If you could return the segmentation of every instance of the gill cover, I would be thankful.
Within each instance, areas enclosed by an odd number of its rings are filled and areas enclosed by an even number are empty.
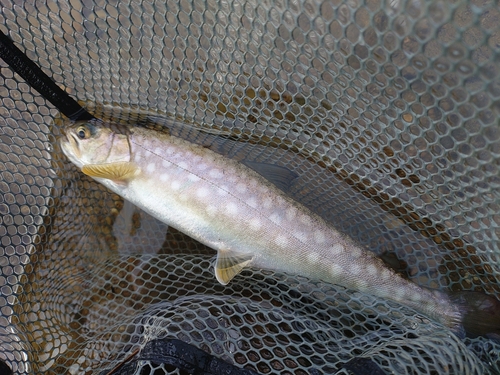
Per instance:
[[[138,167],[131,160],[131,152],[130,139],[131,131],[123,125],[107,123],[97,119],[89,121],[77,122],[67,130],[68,137],[72,137],[69,143],[74,145],[77,149],[73,153],[79,160],[79,164],[83,173],[92,177],[109,179],[116,181],[121,181],[126,180],[134,176],[138,171]]]

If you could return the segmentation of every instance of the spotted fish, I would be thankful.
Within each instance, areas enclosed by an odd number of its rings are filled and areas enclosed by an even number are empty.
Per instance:
[[[241,163],[218,154],[204,147],[170,135],[139,127],[129,127],[94,120],[87,122],[78,122],[67,128],[60,142],[63,152],[84,174],[88,175],[158,219],[219,252],[214,266],[217,281],[225,285],[246,267],[255,267],[292,273],[337,284],[406,305],[452,328],[458,328],[462,318],[460,308],[444,293],[425,289],[402,278],[389,269],[376,257],[307,208],[292,199],[260,174]]]

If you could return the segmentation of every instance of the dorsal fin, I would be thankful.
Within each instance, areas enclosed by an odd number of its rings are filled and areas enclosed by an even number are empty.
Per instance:
[[[288,168],[272,164],[243,160],[241,162],[248,167],[252,169],[261,175],[280,189],[285,192],[289,191],[293,182],[298,176],[298,174],[288,169]]]
[[[247,266],[250,264],[253,258],[251,255],[243,254],[238,254],[228,251],[220,250],[218,253],[215,266],[215,275],[217,279],[222,285],[226,285],[238,274]]]
[[[82,167],[82,172],[87,175],[91,177],[108,179],[114,181],[123,181],[128,179],[132,177],[137,173],[139,169],[134,163],[128,162],[115,162],[117,163],[96,164],[92,164],[86,165]]]

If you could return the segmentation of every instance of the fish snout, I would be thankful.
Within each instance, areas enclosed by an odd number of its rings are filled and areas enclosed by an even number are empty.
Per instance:
[[[60,129],[62,138],[63,137],[68,137],[70,132],[71,127],[69,126],[65,126],[67,127],[61,127]]]
[[[61,135],[58,140],[59,145],[64,154],[75,164],[78,164],[78,160],[80,159],[81,155],[79,144],[77,137],[71,129],[71,127],[67,127],[65,128],[61,128]]]

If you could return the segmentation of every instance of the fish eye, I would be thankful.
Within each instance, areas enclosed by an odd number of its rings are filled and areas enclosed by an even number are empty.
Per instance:
[[[77,129],[76,133],[79,138],[83,140],[84,139],[90,137],[90,132],[86,127],[82,126],[81,126]]]

